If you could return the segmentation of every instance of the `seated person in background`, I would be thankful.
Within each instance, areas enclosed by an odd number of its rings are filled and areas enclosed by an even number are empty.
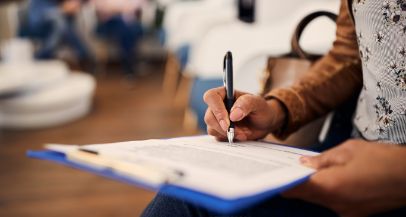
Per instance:
[[[126,74],[132,76],[134,75],[134,65],[136,56],[134,50],[138,42],[142,35],[142,27],[140,22],[141,8],[145,2],[145,0],[92,0],[96,8],[99,22],[96,31],[98,35],[111,40],[117,44],[119,48],[121,61]]]
[[[28,37],[40,40],[41,46],[39,50],[35,55],[37,59],[46,59],[55,58],[56,50],[63,44],[68,44],[75,52],[80,62],[81,61],[88,61],[93,59],[88,49],[79,36],[75,28],[74,21],[75,16],[79,11],[85,0],[31,0],[29,3],[26,23],[23,27],[23,36],[28,36]]]
[[[236,100],[229,117],[223,103],[225,95],[224,88],[218,88],[207,91],[204,98],[209,107],[205,119],[208,126],[208,133],[220,140],[226,140],[226,131],[229,125],[229,118],[236,123],[236,137],[239,141],[262,139],[269,133],[273,133],[281,138],[285,137],[307,123],[329,112],[361,90],[353,122],[355,127],[352,139],[315,157],[301,157],[301,163],[318,170],[307,182],[285,193],[280,197],[273,198],[235,216],[285,216],[304,217],[321,216],[325,217],[334,216],[356,217],[363,216],[406,216],[406,56],[406,34],[405,30],[406,12],[406,5],[405,1],[389,0],[348,1],[342,0],[340,12],[337,22],[337,35],[332,50],[310,69],[304,79],[289,88],[273,90],[265,98],[236,91]],[[144,216],[220,216],[181,201],[159,194],[144,212]]]

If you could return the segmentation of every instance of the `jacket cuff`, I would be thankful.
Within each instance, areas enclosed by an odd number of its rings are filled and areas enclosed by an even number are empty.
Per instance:
[[[283,126],[281,129],[276,131],[271,133],[280,139],[284,139],[288,137],[292,133],[298,129],[301,125],[302,120],[305,115],[305,104],[303,100],[295,90],[287,88],[282,88],[278,89],[274,89],[264,96],[266,100],[275,99],[279,101],[284,108],[286,113],[286,117],[287,117]]]

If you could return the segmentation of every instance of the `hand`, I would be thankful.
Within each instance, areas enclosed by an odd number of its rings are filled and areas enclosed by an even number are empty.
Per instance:
[[[278,101],[274,100],[266,100],[262,97],[237,91],[235,93],[236,100],[229,116],[223,101],[226,95],[224,86],[207,91],[204,96],[204,100],[208,106],[205,116],[205,121],[207,125],[208,134],[215,136],[217,140],[226,141],[227,139],[226,133],[230,123],[230,120],[235,122],[235,138],[240,141],[261,139],[270,132],[279,128],[283,125],[285,117],[285,113]]]
[[[406,205],[406,148],[393,145],[368,142],[361,140],[350,140],[339,146],[314,157],[303,157],[301,160],[302,163],[318,170],[307,182],[285,193],[284,196],[302,199],[311,202],[325,206],[335,211],[342,216],[351,217],[355,217],[366,216],[382,212],[401,207]]]

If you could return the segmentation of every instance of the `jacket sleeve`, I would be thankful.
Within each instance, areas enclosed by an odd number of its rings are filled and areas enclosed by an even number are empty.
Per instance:
[[[337,27],[336,32],[336,38],[330,51],[310,68],[308,72],[301,80],[290,87],[286,88],[271,90],[266,96],[267,99],[275,98],[283,104],[287,113],[287,119],[284,127],[277,132],[273,132],[277,137],[284,138],[302,126],[323,115],[329,112],[347,100],[354,94],[359,91],[362,85],[362,74],[361,61],[359,57],[357,38],[353,21],[348,9],[348,4],[346,0],[342,0],[338,17],[336,23]]]

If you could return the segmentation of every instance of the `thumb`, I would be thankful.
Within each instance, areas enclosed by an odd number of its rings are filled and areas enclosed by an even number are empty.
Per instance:
[[[304,165],[316,169],[321,169],[333,166],[342,165],[346,164],[350,159],[351,159],[349,150],[340,146],[337,147],[332,149],[320,154],[321,155],[313,156],[303,156],[300,158],[300,162]]]
[[[255,111],[257,109],[258,105],[258,96],[257,96],[250,94],[245,94],[241,96],[235,101],[233,108],[231,109],[230,116],[230,120],[235,122],[239,121],[243,119],[251,113]]]

